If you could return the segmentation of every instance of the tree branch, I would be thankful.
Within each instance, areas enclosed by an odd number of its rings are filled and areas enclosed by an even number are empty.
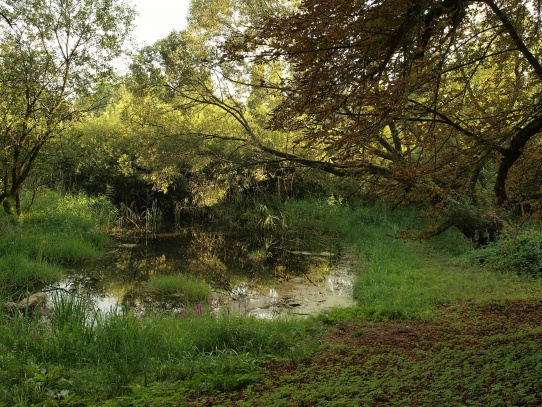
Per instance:
[[[493,0],[479,0],[489,6],[496,16],[501,22],[520,52],[522,53],[534,70],[537,76],[542,80],[542,66],[537,59],[530,51],[507,16],[498,6]]]

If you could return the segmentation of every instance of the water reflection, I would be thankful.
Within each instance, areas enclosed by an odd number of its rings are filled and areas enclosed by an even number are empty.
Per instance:
[[[113,251],[101,262],[72,270],[62,287],[90,296],[101,309],[106,310],[117,305],[134,309],[141,312],[151,309],[170,310],[178,312],[193,308],[193,304],[184,304],[181,298],[174,296],[159,296],[149,288],[148,280],[153,276],[160,275],[190,274],[204,279],[212,287],[212,297],[209,301],[214,312],[245,312],[260,318],[269,318],[283,314],[309,315],[331,307],[352,305],[352,262],[340,253],[297,251],[285,237],[267,234],[255,235],[244,235],[225,232],[187,229],[181,234],[163,235],[152,241],[142,242],[119,242]]]

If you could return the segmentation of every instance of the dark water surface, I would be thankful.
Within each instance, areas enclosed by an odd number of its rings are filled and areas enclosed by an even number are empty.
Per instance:
[[[352,295],[353,263],[344,253],[300,250],[286,238],[268,233],[256,233],[244,234],[225,231],[204,231],[196,229],[185,229],[181,233],[163,234],[151,240],[143,239],[130,242],[118,241],[112,251],[99,262],[73,268],[58,288],[87,296],[101,309],[106,311],[117,306],[127,307],[140,313],[152,309],[186,312],[195,304],[184,304],[179,298],[160,296],[149,290],[147,282],[152,275],[171,274],[187,274],[201,278],[210,285],[212,294],[205,307],[216,312],[245,312],[260,318],[272,318],[282,314],[310,315],[332,307],[343,307],[353,305]]]

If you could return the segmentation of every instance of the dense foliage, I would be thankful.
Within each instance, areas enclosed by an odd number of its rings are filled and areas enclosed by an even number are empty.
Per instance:
[[[104,194],[140,213],[156,202],[173,217],[181,211],[230,205],[243,212],[257,200],[278,202],[312,194],[340,195],[353,205],[377,196],[398,204],[415,204],[435,221],[423,233],[429,237],[454,227],[480,246],[497,239],[518,216],[538,214],[542,175],[539,166],[541,117],[539,100],[542,69],[539,59],[540,16],[536,1],[432,0],[414,3],[402,0],[340,2],[228,0],[192,1],[187,27],[134,52],[122,86],[111,75],[110,60],[119,54],[134,13],[125,3],[54,2],[44,7],[31,7],[33,3],[2,1],[2,67],[4,164],[1,198],[7,211],[13,213],[12,200],[21,214],[18,197],[24,182],[30,189],[43,183],[70,191],[79,189]],[[349,178],[344,184],[336,177]],[[335,177],[318,174],[315,169]]]
[[[485,233],[490,235],[503,228],[493,203],[500,206],[524,204],[537,209],[542,181],[539,165],[541,117],[540,100],[542,65],[540,59],[540,9],[535,1],[439,0],[415,2],[399,0],[337,2],[305,0],[290,13],[265,18],[242,35],[231,35],[225,49],[228,60],[240,61],[253,60],[260,66],[282,60],[288,68],[279,83],[262,78],[262,86],[283,96],[273,111],[272,127],[298,132],[297,144],[305,148],[319,148],[325,161],[336,170],[342,169],[364,182],[371,183],[383,194],[405,202],[428,202],[439,208],[468,202],[478,210],[480,225],[472,225],[463,232],[474,240],[489,240],[480,236]],[[448,226],[465,226],[451,218]]]

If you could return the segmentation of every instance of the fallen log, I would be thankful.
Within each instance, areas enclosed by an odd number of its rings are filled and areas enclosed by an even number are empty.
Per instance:
[[[37,305],[41,304],[45,304],[47,300],[47,295],[43,292],[37,292],[25,298],[18,302],[7,302],[3,304],[3,308],[8,311],[13,312],[26,312],[24,311],[33,312]]]

